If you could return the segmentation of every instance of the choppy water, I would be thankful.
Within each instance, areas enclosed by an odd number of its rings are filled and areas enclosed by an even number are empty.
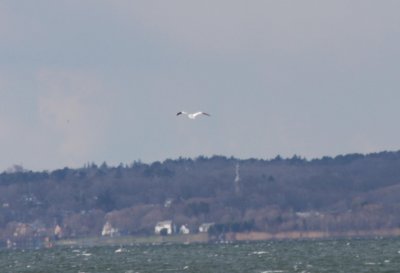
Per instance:
[[[57,247],[50,249],[28,250],[0,250],[0,273],[20,273],[24,272],[41,273],[70,273],[84,273],[119,272],[123,273],[178,272],[251,272],[259,273],[311,272],[344,272],[348,273],[363,272],[377,273],[382,272],[400,273],[400,239],[355,239],[351,240],[282,241],[247,243],[217,244],[165,245],[144,245],[120,247],[103,247],[77,248]]]

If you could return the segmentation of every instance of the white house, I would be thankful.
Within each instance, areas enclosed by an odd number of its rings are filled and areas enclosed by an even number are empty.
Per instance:
[[[199,231],[200,233],[204,233],[209,232],[207,231],[211,228],[210,227],[214,226],[214,223],[204,223],[199,226]]]
[[[164,230],[165,229],[167,234],[170,235],[175,232],[175,228],[173,224],[172,220],[169,220],[165,221],[161,221],[156,224],[155,229],[155,234],[156,234],[160,235],[162,230]]]
[[[63,232],[63,231],[60,225],[57,224],[54,230],[54,236],[57,238],[62,238]]]
[[[112,227],[111,223],[107,221],[103,227],[101,235],[104,236],[110,236],[112,237],[119,234],[119,230],[116,228]]]
[[[190,232],[189,228],[185,225],[182,225],[179,230],[179,233],[182,234],[189,234]]]

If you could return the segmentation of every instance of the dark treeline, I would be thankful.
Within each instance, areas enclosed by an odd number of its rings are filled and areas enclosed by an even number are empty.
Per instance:
[[[17,167],[0,175],[0,240],[19,237],[52,236],[55,226],[61,226],[63,237],[99,236],[107,221],[122,234],[153,234],[156,222],[164,220],[172,220],[179,226],[184,224],[195,232],[200,224],[213,221],[215,225],[211,231],[260,231],[319,230],[339,231],[396,228],[400,226],[400,152],[382,152],[368,155],[354,154],[310,160],[295,156],[288,159],[277,157],[271,160],[248,159],[242,160],[218,156],[190,159],[182,158],[149,164],[137,162],[130,165],[111,166],[90,164],[78,169],[65,168],[49,172],[33,172]]]

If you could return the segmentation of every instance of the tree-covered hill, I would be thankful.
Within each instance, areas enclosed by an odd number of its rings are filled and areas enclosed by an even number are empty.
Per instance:
[[[272,231],[291,230],[364,230],[400,227],[400,152],[382,152],[368,155],[354,154],[311,160],[306,160],[297,156],[287,159],[277,157],[271,160],[248,159],[244,160],[219,156],[208,157],[170,159],[150,164],[136,162],[128,166],[109,167],[105,162],[100,166],[90,164],[78,169],[65,168],[49,172],[33,172],[17,168],[0,174],[0,239],[5,240],[12,237],[52,235],[56,224],[62,228],[64,237],[99,235],[106,221],[124,234],[152,234],[157,221],[172,220],[179,226],[185,224],[194,232],[203,222],[214,222],[219,229],[238,231],[243,230]],[[20,232],[21,226],[25,227],[24,232]]]

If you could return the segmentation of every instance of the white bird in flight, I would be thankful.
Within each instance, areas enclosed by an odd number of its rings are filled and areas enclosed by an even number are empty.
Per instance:
[[[188,116],[187,117],[191,119],[195,119],[197,116],[201,115],[210,116],[210,114],[203,112],[199,111],[199,112],[192,113],[188,113],[184,111],[181,111],[176,114],[178,116],[183,114]]]

